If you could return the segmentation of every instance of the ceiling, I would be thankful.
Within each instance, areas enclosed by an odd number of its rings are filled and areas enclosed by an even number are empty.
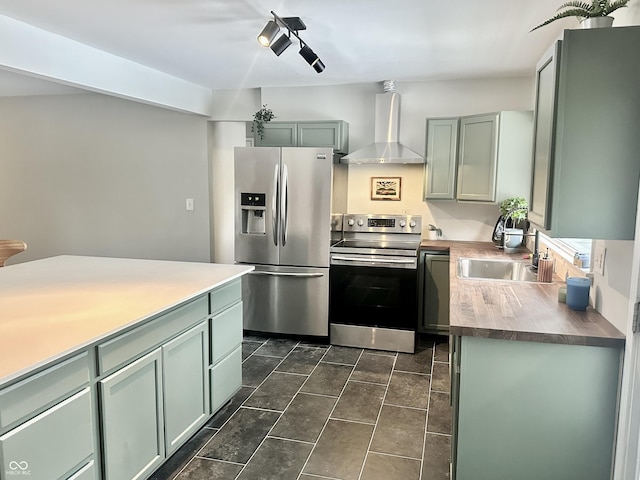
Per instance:
[[[414,81],[477,77],[519,76],[532,75],[537,61],[563,29],[576,26],[576,19],[566,19],[530,33],[531,28],[553,15],[561,0],[395,0],[391,2],[380,0],[115,0],[97,2],[84,0],[0,0],[0,14],[67,37],[212,89],[325,85],[377,82],[387,79]],[[299,48],[296,42],[279,57],[257,43],[256,37],[270,17],[271,9],[281,17],[300,16],[308,28],[299,35],[320,57],[326,66],[324,73],[317,74],[297,52]],[[0,80],[0,91],[8,92],[11,76]],[[31,78],[30,89],[36,88]]]

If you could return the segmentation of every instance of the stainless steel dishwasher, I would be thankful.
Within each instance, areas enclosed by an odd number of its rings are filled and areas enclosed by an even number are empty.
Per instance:
[[[420,249],[418,253],[418,332],[447,335],[449,334],[449,253],[444,251]]]

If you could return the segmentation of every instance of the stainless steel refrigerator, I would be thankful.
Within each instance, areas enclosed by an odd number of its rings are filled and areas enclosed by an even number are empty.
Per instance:
[[[235,147],[235,262],[255,265],[255,271],[243,277],[244,328],[251,331],[326,337],[328,332],[329,271],[329,252],[332,236],[332,214],[345,213],[346,206],[347,167],[334,161],[333,150],[328,148],[262,147]]]

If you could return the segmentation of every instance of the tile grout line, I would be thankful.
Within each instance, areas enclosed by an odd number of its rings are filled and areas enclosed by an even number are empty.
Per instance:
[[[199,455],[202,451],[217,435],[222,429],[240,409],[244,404],[267,379],[275,370],[284,360],[291,352],[289,352],[286,356],[282,358],[280,362],[276,365],[275,365],[273,369],[254,390],[238,407],[227,419],[219,428],[218,430],[194,455],[185,465],[176,476],[173,477],[174,479],[178,477],[191,462],[195,457],[203,458],[207,458],[210,460],[219,460],[217,459],[212,459],[208,457],[199,457]],[[255,353],[255,351],[249,355],[245,361]],[[263,346],[267,343],[269,339],[268,339],[261,345]],[[295,348],[295,345],[291,350],[292,352]],[[243,471],[241,470],[235,478]],[[241,385],[241,389],[242,387],[245,385]],[[254,387],[246,386],[250,388]],[[227,463],[233,463],[232,461]],[[299,342],[295,344],[297,345]]]
[[[352,376],[354,371],[364,352],[364,349],[362,349],[355,363],[352,367],[352,369],[343,386],[340,393],[337,398],[335,403],[324,424],[314,444],[314,445],[301,470],[296,479],[299,480],[305,469],[317,445],[318,440],[320,439],[326,428],[332,415],[336,408],[346,387]],[[318,364],[323,360],[321,359]]]
[[[306,382],[305,380],[282,411],[283,412],[279,412],[279,416],[278,418],[271,427],[265,436],[248,459],[242,468],[234,478],[234,479],[238,479],[242,474],[245,470],[247,466],[265,442],[272,430],[282,417],[302,387]],[[248,400],[249,400],[255,391],[263,385],[266,381],[276,370],[284,361],[297,347],[302,342],[298,341],[290,351],[282,359],[272,370],[256,389],[243,403],[243,404]],[[307,381],[313,371],[318,367],[317,364],[312,371],[307,377]],[[326,355],[325,351],[322,358]],[[243,407],[241,405],[239,408]]]
[[[397,354],[395,355],[393,363],[385,389],[385,390],[375,423],[369,443],[366,450],[364,459],[359,473],[358,480],[361,480],[368,457],[370,452],[371,446],[373,442],[378,425],[382,410],[385,404],[385,400],[388,392],[389,387],[397,359]]]
[[[181,474],[189,465],[195,458],[208,458],[206,457],[199,457],[199,454],[206,446],[217,434],[222,428],[230,419],[237,411],[241,407],[239,406],[229,417],[217,430],[205,444],[194,453],[191,457],[185,464],[172,478],[174,480],[180,476]],[[265,344],[269,339],[265,339],[258,348],[250,353],[246,359],[241,360],[241,365],[253,355],[255,351]],[[244,386],[241,379],[241,388]],[[244,338],[241,344],[244,343]],[[258,342],[252,342],[255,343],[260,343]],[[231,398],[228,403],[232,400]]]
[[[250,457],[247,462],[235,478],[239,478],[251,460],[263,444],[267,438],[281,438],[279,437],[270,436],[271,432],[282,417],[298,394],[300,394],[302,389],[308,380],[318,367],[331,348],[331,346],[325,350],[322,356],[308,375],[298,374],[301,376],[307,376],[307,380],[305,380],[296,392],[281,413],[277,421],[274,423],[256,449]],[[300,344],[300,341],[294,347],[282,360],[279,364],[275,366],[271,373],[267,377],[271,376],[284,361]],[[316,442],[300,442],[303,443],[308,443],[314,446],[308,456],[305,465],[312,452],[315,447]],[[296,441],[292,439],[283,439],[285,440]],[[276,372],[279,373],[288,373],[286,372]],[[249,399],[249,396],[245,401]]]
[[[430,405],[432,389],[433,379],[433,370],[435,362],[437,344],[433,340],[432,347],[432,355],[430,372],[429,391],[428,396],[426,418],[425,416],[424,432],[422,440],[422,452],[420,464],[419,480],[422,480],[424,468],[424,461],[426,445],[428,423],[430,411]]]

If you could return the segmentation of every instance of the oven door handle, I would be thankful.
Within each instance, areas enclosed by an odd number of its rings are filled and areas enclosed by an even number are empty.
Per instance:
[[[280,272],[253,271],[248,274],[253,275],[273,276],[280,277],[288,277],[309,278],[319,278],[325,275],[322,273],[302,273]]]
[[[357,257],[350,257],[338,255],[335,255],[330,257],[333,260],[348,261],[370,263],[379,263],[410,264],[414,264],[416,260],[412,259],[403,260],[399,259],[377,259]]]

